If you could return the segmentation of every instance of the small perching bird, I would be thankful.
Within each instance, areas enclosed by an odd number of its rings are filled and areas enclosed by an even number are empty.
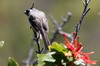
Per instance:
[[[32,6],[30,9],[28,9],[24,12],[27,16],[29,20],[31,27],[35,35],[35,38],[38,39],[40,38],[40,34],[41,35],[44,42],[45,49],[48,50],[48,45],[50,45],[50,42],[47,35],[48,30],[49,32],[48,21],[44,12],[42,11],[37,10],[39,9],[34,8],[34,2]]]

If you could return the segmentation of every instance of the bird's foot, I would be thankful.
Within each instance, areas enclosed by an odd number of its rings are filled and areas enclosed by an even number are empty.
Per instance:
[[[39,50],[35,52],[38,54],[41,54],[44,48],[40,49],[42,50],[38,49]]]

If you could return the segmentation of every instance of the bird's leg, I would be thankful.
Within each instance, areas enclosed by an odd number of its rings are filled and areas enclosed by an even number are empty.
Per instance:
[[[36,40],[38,48],[38,51],[35,52],[41,54],[43,50],[43,49],[44,48],[40,49],[41,48],[40,46],[40,42],[39,38],[40,38],[39,36]]]
[[[35,52],[40,54],[41,54],[41,52],[43,51],[43,47],[41,50],[40,47],[41,49],[40,44],[40,39],[39,41],[40,36],[37,36],[40,34],[38,34],[34,31],[33,30],[34,34],[34,39],[37,43],[38,49],[39,50]]]
[[[34,39],[36,42],[37,37],[37,33],[33,30],[34,34]]]

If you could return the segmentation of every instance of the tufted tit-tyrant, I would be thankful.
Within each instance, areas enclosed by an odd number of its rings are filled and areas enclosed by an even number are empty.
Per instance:
[[[41,35],[44,42],[45,49],[47,50],[48,49],[48,45],[50,45],[50,42],[47,35],[48,30],[49,32],[48,21],[44,12],[39,10],[35,8],[34,7],[34,2],[32,6],[30,9],[28,9],[25,11],[24,12],[27,16],[32,29],[35,35],[35,38],[39,38],[40,36]]]

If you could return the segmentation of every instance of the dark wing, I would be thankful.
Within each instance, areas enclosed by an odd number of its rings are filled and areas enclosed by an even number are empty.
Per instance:
[[[29,17],[29,21],[31,25],[33,30],[38,32],[39,31],[41,30],[42,26],[42,24],[39,19],[36,18],[30,15]]]

